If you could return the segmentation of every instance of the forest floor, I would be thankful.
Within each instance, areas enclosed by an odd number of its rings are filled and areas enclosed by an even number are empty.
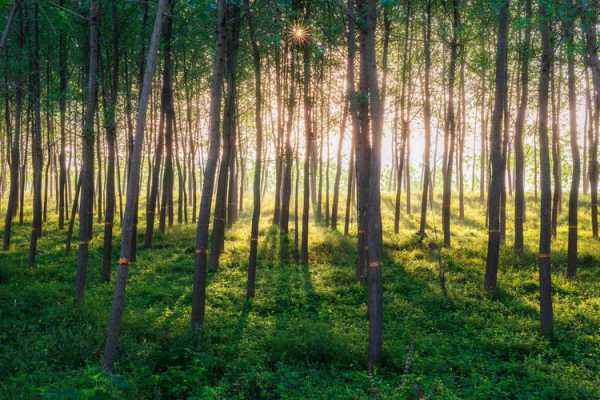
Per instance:
[[[58,231],[54,215],[50,215],[45,236],[41,239],[38,267],[29,270],[26,259],[30,225],[16,226],[12,250],[0,254],[0,399],[405,399],[415,398],[446,399],[600,399],[600,243],[591,238],[587,199],[581,203],[579,271],[576,280],[566,280],[566,202],[552,254],[555,322],[554,339],[548,340],[539,336],[538,303],[539,286],[536,259],[538,228],[537,205],[528,198],[526,253],[517,257],[512,251],[512,210],[508,210],[510,229],[502,254],[498,295],[492,299],[482,288],[487,236],[482,209],[476,197],[468,197],[464,223],[453,216],[453,249],[441,251],[441,262],[435,249],[415,240],[419,214],[402,217],[400,235],[393,234],[392,194],[383,198],[385,254],[384,271],[384,358],[382,368],[370,376],[366,370],[367,319],[366,288],[354,280],[355,240],[315,224],[311,226],[309,267],[278,262],[276,232],[270,225],[272,210],[265,210],[261,232],[256,300],[245,304],[246,267],[249,242],[249,210],[227,234],[221,269],[210,274],[205,326],[199,338],[191,336],[190,321],[195,225],[174,226],[164,235],[157,235],[153,249],[139,249],[137,262],[131,266],[121,337],[121,353],[113,376],[106,375],[98,368],[114,286],[100,282],[101,226],[96,224],[84,306],[76,307],[73,301],[76,251],[64,254],[64,232]],[[439,208],[432,210],[429,240],[441,240]],[[440,264],[444,269],[445,295],[440,282]]]

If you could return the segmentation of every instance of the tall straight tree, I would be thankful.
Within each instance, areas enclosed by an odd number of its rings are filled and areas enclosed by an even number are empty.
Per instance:
[[[110,371],[115,360],[118,344],[118,339],[125,299],[125,292],[132,249],[132,243],[137,210],[143,147],[146,121],[146,113],[151,92],[151,86],[156,66],[157,55],[164,15],[168,12],[168,0],[159,0],[155,21],[147,56],[136,118],[135,139],[131,154],[131,159],[126,198],[126,205],[123,220],[119,264],[112,307],[108,327],[108,331],[101,362],[104,369]]]
[[[576,96],[575,57],[574,32],[574,22],[576,13],[576,9],[572,0],[563,0],[563,6],[565,10],[564,34],[567,56],[568,103],[569,107],[569,124],[572,165],[573,163],[571,185],[569,199],[568,222],[569,226],[568,231],[568,255],[567,276],[572,277],[576,275],[577,266],[578,240],[578,215],[579,187],[581,175],[581,164],[578,141],[577,123]]]
[[[358,113],[358,103],[356,94],[355,77],[356,34],[355,34],[356,29],[354,13],[355,7],[355,0],[347,0],[347,5],[346,9],[347,17],[347,30],[346,28],[347,42],[346,75],[346,94],[351,120],[352,137],[351,146],[351,153],[349,166],[350,170],[348,180],[348,184],[344,232],[347,236],[349,229],[351,205],[353,196],[357,187],[355,183],[355,175],[358,173],[356,159],[358,155],[357,144],[360,132]],[[359,259],[357,262],[356,275],[358,279],[362,274],[362,264],[360,263],[361,241],[360,230],[359,232],[358,243]]]
[[[165,17],[164,26],[164,61],[162,103],[164,123],[164,135],[166,155],[163,171],[162,192],[162,197],[160,206],[159,225],[159,232],[165,233],[168,218],[168,225],[171,226],[173,222],[173,200],[174,178],[173,157],[175,115],[173,95],[173,68],[172,45],[172,17],[169,15]],[[170,0],[169,4],[172,15],[173,5],[173,0]]]
[[[525,156],[523,142],[529,93],[529,67],[531,35],[532,13],[532,4],[531,0],[525,0],[525,32],[519,56],[520,58],[520,87],[521,91],[515,125],[514,147],[515,153],[515,211],[514,221],[515,225],[514,232],[515,236],[514,241],[514,247],[517,252],[523,252],[523,227],[525,216],[525,190],[524,186],[525,166]]]
[[[288,91],[289,95],[287,102],[288,107],[285,131],[285,138],[284,151],[282,165],[283,170],[282,173],[280,209],[280,213],[279,220],[282,244],[282,253],[284,256],[287,251],[288,231],[289,226],[290,200],[292,185],[293,149],[291,143],[291,139],[294,116],[294,112],[296,104],[296,86],[297,82],[296,75],[296,54],[295,50],[296,46],[292,43],[289,53],[290,65],[288,73],[289,89]],[[285,55],[289,54],[286,50]],[[296,4],[293,1],[292,5]]]
[[[548,104],[550,76],[553,58],[553,50],[551,40],[551,29],[552,19],[551,12],[548,7],[548,0],[539,0],[540,18],[540,28],[542,43],[542,53],[541,58],[538,100],[539,113],[538,122],[538,128],[540,159],[540,187],[541,191],[540,202],[540,230],[538,259],[539,263],[540,287],[540,311],[541,333],[545,336],[551,336],[553,328],[552,291],[551,276],[551,263],[550,259],[551,245],[551,208],[552,204],[549,148],[548,129]]]
[[[228,195],[228,189],[236,184],[230,178],[231,169],[235,162],[235,153],[237,101],[237,55],[239,47],[240,25],[240,6],[235,2],[229,2],[226,9],[226,18],[228,22],[226,29],[226,37],[225,78],[227,90],[224,107],[223,126],[223,149],[217,182],[217,190],[215,202],[211,248],[209,263],[214,270],[218,269],[220,257],[224,246],[224,235],[226,226]]]
[[[115,194],[115,168],[116,146],[116,111],[118,98],[119,78],[119,24],[116,0],[111,0],[112,30],[112,40],[110,94],[109,99],[105,99],[104,108],[107,151],[106,177],[106,203],[102,268],[102,277],[106,282],[110,281],[111,272],[112,256],[113,227],[116,201]]]
[[[227,0],[217,0],[217,12],[216,33],[217,45],[216,52],[213,58],[209,121],[209,148],[203,176],[203,185],[197,226],[195,258],[195,268],[192,297],[192,326],[196,329],[201,328],[204,320],[206,292],[207,262],[207,255],[209,223],[215,174],[219,156],[220,140],[220,111],[221,107],[223,75],[225,63],[225,9]]]
[[[424,103],[423,104],[424,126],[424,143],[423,166],[423,182],[421,197],[421,204],[420,225],[418,233],[420,237],[424,237],[426,233],[428,198],[428,192],[430,185],[431,174],[430,167],[431,128],[431,94],[430,85],[431,63],[431,26],[432,0],[426,0],[425,11],[424,36],[424,60],[425,66],[423,92]]]
[[[161,111],[159,119],[159,124],[154,154],[154,158],[151,171],[151,183],[149,195],[146,204],[146,229],[144,237],[144,247],[151,247],[154,235],[154,228],[158,197],[158,193],[164,145],[165,115],[166,102],[167,98],[165,81],[168,79],[167,74],[168,68],[163,68],[163,83],[161,97]]]
[[[10,186],[8,203],[6,213],[3,237],[3,250],[8,250],[10,245],[12,224],[17,211],[19,192],[20,149],[21,137],[21,126],[23,97],[22,80],[22,75],[19,69],[15,75],[15,106],[14,129],[12,134],[11,155]],[[18,15],[19,23],[17,45],[15,58],[19,63],[23,61],[24,37],[25,39],[22,3],[19,4]]]
[[[502,0],[499,17],[498,30],[498,36],[496,49],[495,96],[491,127],[490,146],[492,169],[488,198],[488,224],[489,228],[485,278],[484,285],[489,292],[494,293],[496,289],[500,242],[500,200],[504,182],[504,172],[502,156],[502,125],[506,102],[508,37],[509,11],[509,0]]]
[[[31,133],[33,180],[33,218],[28,261],[30,267],[34,266],[36,261],[37,246],[37,242],[42,233],[42,173],[43,155],[42,153],[41,110],[40,70],[39,59],[40,35],[39,20],[39,2],[33,3],[33,19],[34,25],[33,38],[33,42],[30,46],[31,69],[30,86],[33,112],[32,127]]]
[[[304,172],[303,212],[302,219],[302,231],[300,260],[304,265],[308,264],[308,244],[310,203],[311,193],[310,188],[311,184],[310,177],[311,173],[310,166],[311,156],[314,150],[314,138],[312,114],[311,77],[311,56],[308,38],[299,38],[304,41],[303,46],[303,94],[304,116],[305,139]],[[310,10],[310,0],[305,3],[305,18],[307,21]],[[320,210],[317,215],[317,220],[319,220]],[[314,185],[314,179],[312,183]]]
[[[368,304],[369,326],[368,363],[369,370],[376,368],[380,364],[383,341],[383,296],[382,273],[382,236],[380,190],[381,160],[381,146],[383,126],[383,113],[376,67],[375,33],[377,22],[377,0],[359,0],[359,10],[365,19],[361,25],[360,33],[361,51],[361,87],[363,87],[363,79],[367,81],[367,86],[370,114],[370,126],[371,148],[368,169],[369,173],[368,200],[368,275]],[[369,132],[362,131],[361,135],[368,136]]]
[[[600,61],[598,57],[598,48],[596,26],[598,15],[598,9],[599,5],[597,0],[580,0],[579,8],[581,16],[581,20],[582,30],[585,36],[586,56],[587,62],[592,74],[593,92],[591,108],[589,111],[590,117],[588,130],[589,166],[588,171],[590,183],[592,227],[592,233],[594,238],[598,238],[598,209],[597,211],[598,194],[598,123],[600,116]]]
[[[450,247],[451,241],[450,219],[451,217],[451,199],[452,169],[454,161],[454,154],[456,139],[456,117],[454,107],[454,99],[456,75],[456,68],[458,59],[459,43],[460,16],[459,11],[459,0],[452,0],[452,39],[450,45],[450,60],[448,72],[448,92],[445,128],[445,149],[444,154],[442,216],[442,221],[445,247]]]
[[[66,199],[67,179],[66,156],[66,100],[68,77],[67,56],[68,52],[66,44],[64,29],[60,29],[59,36],[59,99],[60,121],[60,142],[59,165],[59,202],[58,206],[59,210],[58,223],[61,230],[64,228],[65,215],[68,207]],[[64,6],[64,0],[60,0],[60,7]]]
[[[255,294],[256,271],[259,229],[261,206],[261,185],[263,134],[262,105],[262,79],[261,56],[256,35],[254,20],[250,8],[249,0],[245,0],[245,5],[247,13],[246,19],[248,25],[252,50],[255,79],[255,117],[256,139],[256,155],[254,175],[253,198],[253,207],[251,231],[247,284],[247,298],[252,298]]]
[[[79,234],[78,266],[76,275],[75,294],[76,303],[82,303],[84,298],[89,254],[89,243],[92,235],[94,190],[94,118],[96,110],[97,98],[98,48],[98,2],[91,0],[89,11],[89,63],[87,81],[85,110],[83,123],[82,150],[81,191],[79,211],[79,221],[80,225]]]

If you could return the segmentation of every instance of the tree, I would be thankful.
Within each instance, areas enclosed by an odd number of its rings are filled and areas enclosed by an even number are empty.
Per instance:
[[[31,68],[30,85],[30,94],[33,107],[33,116],[31,133],[33,180],[33,218],[28,261],[30,267],[35,266],[37,249],[37,243],[42,234],[42,175],[43,155],[42,151],[41,102],[39,54],[40,42],[39,15],[39,3],[33,4],[34,22],[33,42],[30,46],[30,64]]]
[[[114,223],[115,207],[116,200],[115,195],[115,169],[116,147],[116,111],[118,98],[119,82],[119,25],[116,0],[112,0],[111,5],[112,27],[112,49],[110,94],[109,99],[105,99],[104,103],[105,123],[107,150],[107,160],[106,201],[103,254],[102,267],[102,276],[105,281],[110,282],[112,259],[113,223]],[[105,89],[105,97],[107,96],[107,90]]]
[[[253,208],[250,244],[250,251],[248,267],[247,290],[247,298],[253,298],[255,293],[256,271],[257,255],[261,206],[261,182],[262,160],[263,134],[262,109],[262,82],[261,55],[257,40],[253,16],[250,9],[249,0],[245,0],[245,5],[247,13],[246,20],[248,25],[252,50],[255,79],[255,114],[256,136],[256,155],[254,177],[253,200],[254,203]]]
[[[141,164],[141,159],[146,121],[146,115],[156,63],[158,49],[164,16],[168,13],[168,0],[159,0],[156,17],[148,51],[139,101],[139,105],[136,117],[135,139],[131,154],[131,160],[126,199],[126,204],[122,229],[120,256],[114,296],[108,327],[107,337],[102,356],[102,365],[105,370],[111,371],[117,350],[118,339],[125,299],[125,290],[127,281],[129,265],[132,252],[133,229],[136,218]]]
[[[12,137],[11,152],[11,163],[10,182],[9,197],[6,212],[3,240],[3,250],[8,250],[10,245],[11,233],[13,221],[17,211],[18,198],[19,192],[19,176],[20,154],[21,129],[22,109],[22,102],[23,94],[21,73],[17,72],[15,80],[15,123]],[[15,57],[19,62],[22,59],[24,46],[24,26],[22,5],[19,3],[18,13],[19,25],[17,53]]]
[[[501,147],[502,125],[505,103],[506,105],[507,65],[508,30],[509,12],[509,0],[504,0],[501,4],[499,18],[496,57],[496,79],[494,108],[492,118],[490,141],[490,148],[492,168],[492,172],[488,198],[489,226],[485,281],[484,286],[490,292],[494,293],[496,289],[498,262],[499,262],[500,234],[500,198],[504,183],[504,172]]]
[[[220,140],[220,113],[222,94],[223,73],[225,62],[225,12],[226,0],[218,0],[217,5],[216,35],[217,41],[216,52],[213,59],[211,91],[210,97],[209,144],[208,154],[203,175],[203,185],[196,233],[195,268],[192,297],[192,326],[197,329],[201,328],[204,320],[206,292],[207,260],[208,233],[214,181],[219,154]]]
[[[456,137],[456,124],[454,106],[454,95],[456,75],[456,67],[458,56],[459,45],[458,38],[460,26],[459,0],[452,0],[452,34],[450,62],[448,73],[448,95],[445,128],[445,144],[443,176],[444,174],[443,187],[442,216],[442,220],[444,236],[444,247],[450,247],[451,241],[450,221],[451,213],[451,194],[452,170],[454,159],[454,153]]]
[[[582,30],[585,37],[586,55],[586,59],[592,74],[592,80],[594,89],[593,104],[593,109],[590,109],[590,118],[588,130],[589,165],[588,169],[590,184],[592,227],[593,238],[598,238],[598,212],[597,208],[598,184],[598,123],[600,115],[600,63],[597,52],[597,35],[595,27],[597,19],[598,5],[596,0],[592,0],[593,7],[590,8],[587,0],[580,0],[579,11],[580,9]]]
[[[303,47],[303,94],[304,116],[305,138],[304,171],[303,211],[302,216],[302,231],[300,260],[304,265],[308,264],[308,246],[309,224],[309,216],[311,193],[310,189],[311,185],[310,179],[311,175],[310,170],[310,166],[311,156],[314,150],[314,136],[312,120],[312,103],[313,101],[311,93],[311,55],[308,40],[304,38]],[[305,19],[308,20],[310,9],[310,2],[306,2]]]
[[[368,249],[367,253],[368,269],[367,279],[368,293],[369,334],[368,357],[368,366],[370,371],[380,364],[383,341],[383,296],[382,273],[382,244],[380,198],[381,148],[383,118],[382,101],[380,96],[375,59],[375,33],[377,17],[377,0],[359,0],[359,9],[366,19],[361,26],[360,32],[361,54],[361,88],[366,88],[368,92],[371,128],[371,148],[368,169],[369,177],[367,218],[368,216]],[[366,137],[368,133],[363,130],[361,134]]]
[[[581,165],[578,141],[576,106],[576,86],[575,67],[574,28],[575,8],[572,0],[564,0],[563,5],[566,11],[565,20],[563,24],[566,49],[567,53],[567,72],[568,88],[569,122],[570,140],[573,168],[569,200],[568,222],[569,226],[568,231],[568,257],[567,274],[570,278],[576,275],[577,261],[578,217],[579,186],[581,175]]]
[[[551,40],[551,31],[552,17],[548,9],[547,0],[540,0],[539,4],[540,12],[540,29],[542,40],[542,50],[540,72],[538,105],[539,109],[538,128],[540,159],[540,183],[541,187],[540,206],[540,228],[539,251],[538,259],[539,263],[540,287],[540,311],[541,331],[544,336],[551,336],[553,327],[552,293],[550,256],[551,248],[551,187],[548,129],[548,99],[550,75],[553,56],[553,52]]]
[[[426,233],[427,217],[427,211],[428,191],[431,184],[430,181],[430,158],[431,136],[431,98],[430,85],[431,63],[431,19],[432,7],[431,0],[427,0],[425,8],[424,41],[424,61],[425,65],[423,93],[424,138],[423,171],[423,181],[421,197],[421,202],[420,225],[418,233],[422,239]]]
[[[240,6],[234,2],[229,2],[226,9],[226,18],[228,22],[226,29],[225,79],[227,86],[227,94],[224,105],[223,126],[223,150],[217,183],[213,224],[210,260],[209,264],[214,270],[218,269],[220,257],[224,246],[224,236],[226,224],[228,196],[228,188],[234,185],[229,173],[235,162],[236,121],[237,83],[237,55],[239,47],[240,23]]]
[[[94,184],[94,116],[96,111],[97,95],[98,51],[98,3],[93,0],[90,2],[89,17],[89,64],[85,111],[83,124],[82,149],[81,193],[79,211],[79,220],[80,224],[79,235],[78,265],[76,277],[75,299],[77,303],[81,304],[84,298],[89,252],[89,241],[91,241],[93,218]]]
[[[523,226],[525,215],[525,191],[524,187],[525,159],[523,144],[523,138],[528,101],[529,77],[529,69],[531,33],[532,5],[530,0],[525,0],[525,19],[526,23],[525,34],[519,55],[521,64],[520,69],[520,87],[521,91],[515,125],[514,149],[515,153],[515,230],[514,248],[518,252],[523,252]]]

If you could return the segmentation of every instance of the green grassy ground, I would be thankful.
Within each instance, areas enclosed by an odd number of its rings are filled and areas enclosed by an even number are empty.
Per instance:
[[[121,352],[114,376],[106,376],[98,366],[114,285],[100,283],[99,271],[102,237],[98,226],[95,232],[85,304],[79,309],[73,303],[76,254],[64,254],[63,236],[52,219],[40,246],[39,267],[30,270],[25,264],[30,226],[16,226],[12,251],[0,254],[0,398],[5,399],[371,399],[414,399],[417,384],[428,399],[600,399],[600,243],[591,239],[587,203],[582,202],[579,276],[571,282],[565,278],[567,218],[562,214],[558,238],[553,244],[553,272],[556,337],[547,341],[538,334],[538,281],[535,254],[538,232],[535,202],[529,200],[526,238],[528,249],[521,257],[511,253],[511,230],[502,254],[498,296],[492,300],[482,289],[486,236],[481,208],[475,198],[468,198],[465,222],[453,221],[453,248],[442,253],[447,295],[441,289],[436,255],[414,239],[418,215],[403,216],[401,235],[393,234],[392,195],[383,198],[385,254],[384,273],[384,367],[371,376],[365,371],[367,332],[366,289],[354,280],[354,239],[311,225],[310,266],[278,263],[276,232],[269,228],[270,212],[265,210],[260,244],[257,297],[250,306],[244,303],[250,217],[246,214],[227,236],[222,268],[209,278],[206,328],[198,338],[191,335],[190,322],[194,226],[174,226],[165,236],[157,236],[154,249],[139,251],[138,261],[131,268],[121,339]],[[429,240],[436,240],[435,230],[440,231],[439,210],[433,210]]]

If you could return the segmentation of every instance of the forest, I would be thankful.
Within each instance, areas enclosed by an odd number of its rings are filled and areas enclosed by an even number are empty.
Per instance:
[[[0,399],[600,399],[600,251],[598,206],[600,103],[600,0],[0,0]]]

